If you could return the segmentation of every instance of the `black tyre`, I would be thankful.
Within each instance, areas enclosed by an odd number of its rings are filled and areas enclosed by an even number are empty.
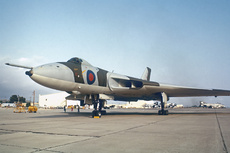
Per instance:
[[[104,110],[102,110],[101,113],[101,115],[106,115],[106,111]]]
[[[168,115],[168,110],[164,110],[163,115]]]
[[[158,115],[163,115],[162,110],[159,110],[158,113]]]

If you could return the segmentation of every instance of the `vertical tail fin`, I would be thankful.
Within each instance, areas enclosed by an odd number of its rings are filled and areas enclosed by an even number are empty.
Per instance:
[[[147,66],[141,78],[143,80],[145,80],[150,81],[151,69],[148,67]]]

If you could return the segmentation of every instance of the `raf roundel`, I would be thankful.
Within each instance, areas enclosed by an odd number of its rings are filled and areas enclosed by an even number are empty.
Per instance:
[[[90,85],[94,83],[95,81],[95,75],[93,71],[89,70],[87,72],[87,83]]]

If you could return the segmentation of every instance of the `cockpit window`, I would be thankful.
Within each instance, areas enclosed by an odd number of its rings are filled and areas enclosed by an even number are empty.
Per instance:
[[[66,62],[70,62],[78,64],[83,62],[82,59],[78,58],[74,57],[76,58],[72,58]]]
[[[92,65],[88,63],[88,62],[83,59],[77,57],[73,57],[75,58],[72,58],[66,62],[71,62],[71,63],[85,65],[92,66]]]

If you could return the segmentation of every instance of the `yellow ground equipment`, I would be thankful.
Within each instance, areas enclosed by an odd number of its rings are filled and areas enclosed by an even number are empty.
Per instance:
[[[26,113],[25,108],[22,104],[23,103],[18,103],[17,102],[16,107],[13,112],[16,113],[22,113],[22,112]]]
[[[37,111],[37,107],[35,106],[29,106],[28,109],[29,114],[30,113],[34,112],[35,114]]]

